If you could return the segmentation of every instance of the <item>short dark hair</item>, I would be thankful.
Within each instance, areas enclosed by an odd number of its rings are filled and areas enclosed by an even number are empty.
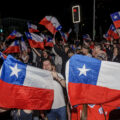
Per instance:
[[[72,53],[74,54],[75,53],[73,49],[71,48],[70,48],[67,53],[67,54]]]
[[[87,46],[85,45],[81,48],[84,48],[89,50],[91,49]]]
[[[96,43],[95,46],[100,48],[101,49],[102,49],[102,45],[100,43]]]
[[[43,63],[44,61],[48,61],[52,64],[50,65],[55,65],[53,61],[52,60],[52,59],[47,58],[43,58],[41,61],[41,65],[43,68]]]
[[[69,48],[69,45],[65,45],[64,48]]]

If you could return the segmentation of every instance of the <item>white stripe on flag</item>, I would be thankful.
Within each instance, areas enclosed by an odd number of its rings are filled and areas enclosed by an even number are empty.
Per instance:
[[[98,86],[107,87],[107,88],[120,90],[120,72],[119,74],[120,68],[120,63],[113,62],[103,61],[101,62],[101,66],[98,78],[97,84]]]
[[[52,82],[53,84],[52,80],[53,82],[53,78],[50,72],[45,70],[41,69],[31,66],[28,65],[26,69],[26,73],[27,71],[26,76],[24,83],[24,86],[38,87],[39,88],[53,89],[52,86],[53,88]]]

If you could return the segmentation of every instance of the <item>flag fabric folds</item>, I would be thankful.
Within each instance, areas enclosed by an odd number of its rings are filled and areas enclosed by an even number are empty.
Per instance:
[[[107,33],[107,34],[115,39],[119,39],[120,38],[114,25],[112,24],[111,24],[109,29]]]
[[[110,14],[112,20],[116,28],[120,28],[120,11]]]
[[[45,36],[44,42],[45,40],[45,46],[48,47],[53,47],[54,46],[53,42],[53,38],[50,36]]]
[[[39,32],[38,28],[37,30],[37,25],[31,24],[28,22],[27,25],[28,25],[28,29],[30,33],[37,32]]]
[[[27,51],[27,46],[24,39],[23,38],[22,36],[21,39],[21,48],[23,52],[24,50]]]
[[[34,33],[25,32],[27,38],[32,49],[33,48],[39,48],[43,50],[44,48],[44,42],[42,37],[41,36]]]
[[[60,32],[61,35],[63,40],[64,40],[65,44],[67,41],[69,36],[72,31],[71,27],[67,33],[65,33],[61,31]]]
[[[38,110],[45,110],[50,109],[53,101],[54,92],[52,89],[52,83],[53,79],[51,73],[48,71],[47,71],[27,65],[17,60],[10,55],[9,54],[6,60],[5,59],[1,69],[0,84],[0,107],[11,108],[25,109]]]
[[[16,37],[16,30],[15,30],[6,38],[7,40],[11,39],[15,39]]]
[[[13,32],[6,38],[7,40],[11,39],[15,39],[17,36],[18,38],[23,36],[21,33],[16,31],[17,30],[13,30]]]
[[[58,21],[56,17],[50,16],[46,16],[38,23],[42,25],[43,25],[53,34],[57,33],[56,32],[61,30],[62,28],[62,27]]]
[[[120,74],[119,76],[120,70],[120,64],[115,62],[101,61],[97,59],[91,57],[75,54],[77,55],[72,56],[66,65],[66,78],[67,90],[70,101],[70,103],[72,106],[80,104],[104,104],[114,106],[120,106],[120,83]]]
[[[82,36],[84,41],[87,40],[91,41],[91,38],[89,34],[86,34]]]
[[[6,54],[13,53],[19,53],[20,51],[19,41],[17,40],[16,40],[12,42],[10,46],[9,45],[7,49],[2,52],[4,53],[8,53]]]
[[[103,34],[103,38],[104,38],[108,41],[112,41],[113,39],[113,37],[109,36],[107,32],[106,34]]]

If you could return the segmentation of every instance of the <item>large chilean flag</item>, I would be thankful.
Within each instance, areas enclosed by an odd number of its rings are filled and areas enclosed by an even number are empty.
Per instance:
[[[66,77],[67,83],[66,81],[67,86],[68,94],[70,101],[70,102],[72,106],[80,104],[103,104],[115,106],[120,106],[120,63],[104,61],[101,61],[97,59],[91,57],[75,54],[77,55],[72,56],[66,65]]]
[[[48,71],[47,71],[27,65],[19,61],[12,57],[13,56],[8,55],[7,58],[8,59],[5,59],[1,69],[0,82],[0,107],[9,108],[27,109],[36,110],[46,110],[51,108],[53,101],[54,96],[53,85],[52,83],[53,79],[51,73]]]

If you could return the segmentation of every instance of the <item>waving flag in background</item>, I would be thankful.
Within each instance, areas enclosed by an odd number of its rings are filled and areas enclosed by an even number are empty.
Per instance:
[[[28,22],[27,25],[28,25],[28,29],[30,33],[37,32],[39,32],[38,28],[37,30],[37,25],[31,24]]]
[[[8,40],[11,39],[15,39],[17,37],[22,37],[23,36],[19,31],[18,33],[15,29],[6,39]]]
[[[47,36],[46,34],[44,41],[45,41],[45,46],[48,47],[53,47],[54,46],[53,42],[53,38],[51,36]]]
[[[23,37],[21,37],[21,49],[27,51],[27,47],[25,41]]]
[[[16,32],[16,37],[20,38],[20,37],[24,36],[19,32]]]
[[[43,50],[44,48],[44,42],[42,37],[41,36],[34,33],[25,32],[27,38],[32,49],[33,48],[39,48]]]
[[[57,33],[56,32],[61,30],[62,28],[62,27],[58,21],[56,17],[50,16],[46,16],[38,23],[42,25],[43,25],[53,34]]]
[[[52,89],[52,83],[53,79],[51,73],[48,71],[47,71],[27,65],[19,61],[12,57],[9,54],[6,60],[5,59],[1,70],[0,85],[0,107],[11,108],[25,109],[40,110],[45,110],[50,109],[53,101],[54,92]]]
[[[16,37],[16,30],[15,30],[6,38],[7,40],[11,39],[15,39]]]
[[[119,39],[120,38],[114,25],[112,24],[111,24],[109,29],[107,33],[107,34],[115,39]]]
[[[2,52],[4,53],[8,53],[6,54],[13,53],[19,53],[20,51],[19,41],[17,40],[16,40],[12,42],[10,46],[9,45],[7,49]]]
[[[120,28],[120,11],[110,14],[112,20],[116,28]]]
[[[120,96],[120,74],[119,76],[120,70],[120,63],[104,61],[101,61],[97,59],[86,56],[80,55],[75,55],[70,58],[66,65],[66,82],[68,94],[70,101],[70,103],[72,106],[80,104],[104,104],[114,106],[120,106]]]
[[[107,32],[106,34],[103,34],[103,38],[104,38],[108,41],[112,41],[113,39],[113,37],[109,36]]]
[[[69,36],[72,31],[71,27],[67,33],[65,33],[61,31],[60,32],[61,35],[65,43],[67,42]]]
[[[82,37],[84,41],[87,40],[91,41],[91,38],[89,34],[86,34],[82,36]]]

